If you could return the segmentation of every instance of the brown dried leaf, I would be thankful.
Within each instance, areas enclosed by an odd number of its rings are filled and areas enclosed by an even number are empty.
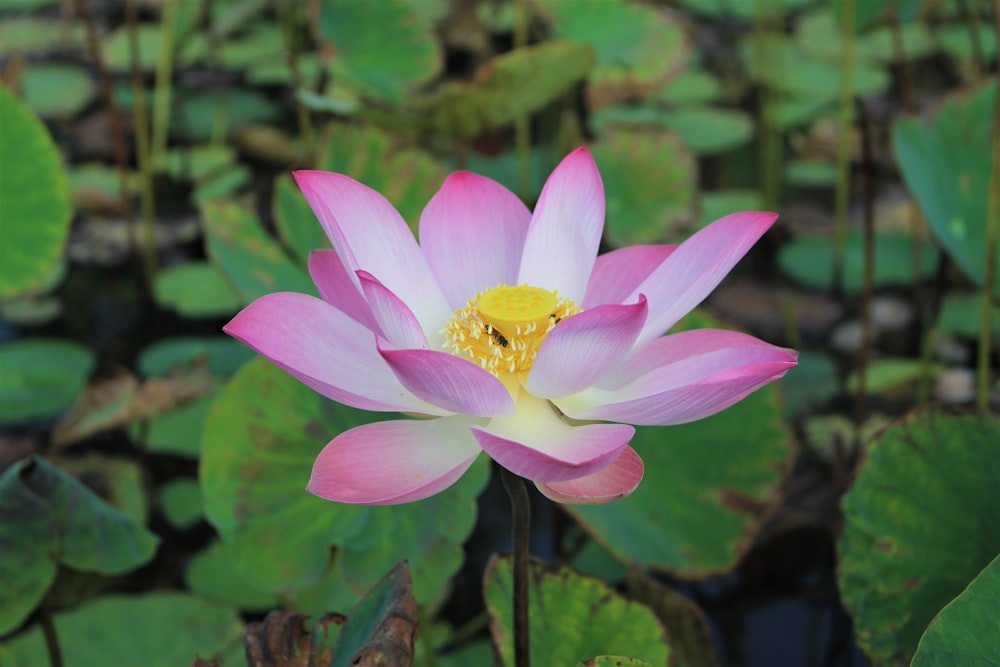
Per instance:
[[[248,667],[315,667],[328,665],[332,658],[332,653],[326,641],[330,625],[343,625],[345,617],[340,614],[329,613],[320,618],[308,632],[306,628],[306,615],[294,612],[274,611],[269,613],[262,623],[252,623],[248,625],[244,635],[244,648]]]

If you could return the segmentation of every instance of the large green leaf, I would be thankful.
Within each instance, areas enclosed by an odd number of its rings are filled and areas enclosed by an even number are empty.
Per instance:
[[[654,242],[678,237],[678,226],[693,220],[696,189],[697,167],[694,158],[675,134],[667,130],[652,128],[643,130],[622,128],[605,131],[600,140],[591,146],[595,160],[599,166],[605,186],[607,213],[606,232],[616,245]]]
[[[981,285],[985,281],[988,186],[991,169],[989,149],[994,106],[996,102],[996,84],[992,83],[949,99],[941,108],[930,126],[914,119],[901,119],[894,125],[892,136],[893,150],[907,185],[919,204],[936,238],[970,279]],[[1000,272],[996,273],[993,292],[1000,296]],[[997,242],[1000,253],[1000,237]]]
[[[998,556],[972,581],[966,589],[940,612],[921,639],[911,667],[961,667],[965,665],[976,665],[980,667],[1000,667],[1000,647],[997,643],[997,612],[1000,607],[1000,556]]]
[[[626,600],[602,580],[580,575],[567,568],[547,569],[539,563],[532,562],[529,575],[529,619],[531,663],[538,665],[573,665],[580,661],[607,655],[625,655],[647,661],[655,665],[667,665],[670,651],[666,641],[665,631],[651,610],[637,603]],[[494,558],[489,564],[485,575],[484,596],[491,623],[491,632],[506,666],[513,666],[513,578],[510,558]]]
[[[995,488],[1000,475],[1000,420],[994,417],[950,416],[927,410],[891,427],[870,449],[866,461],[851,491],[844,499],[845,526],[839,547],[840,557],[839,580],[844,602],[854,621],[860,645],[880,664],[909,660],[922,633],[940,609],[961,592],[976,575],[1000,552],[1000,499]]]
[[[364,89],[389,101],[399,103],[409,89],[426,81],[439,72],[443,64],[442,53],[427,16],[417,8],[403,0],[380,0],[376,2],[347,0],[340,2],[325,2],[320,4],[316,26],[319,36],[333,47],[336,53],[332,70],[335,76],[341,76]]]
[[[578,0],[574,2],[548,0],[539,4],[551,15],[555,37],[585,44],[593,48],[597,56],[597,67],[588,80],[588,97],[593,108],[600,108],[628,99],[632,99],[653,91],[682,69],[689,48],[680,24],[667,13],[653,6],[616,0]]]
[[[0,423],[12,423],[23,422],[53,415],[69,407],[81,392],[94,365],[93,353],[88,349],[74,342],[49,339],[29,339],[0,344]]]
[[[68,612],[56,615],[54,621],[66,665],[70,667],[107,667],[112,665],[154,667],[174,667],[192,664],[197,656],[206,659],[225,655],[238,641],[244,627],[235,611],[181,593],[157,592],[138,596],[107,596]],[[42,633],[36,629],[0,647],[0,662],[7,667],[33,667],[49,664]]]
[[[485,131],[510,125],[519,117],[538,111],[567,92],[590,72],[594,64],[594,54],[588,46],[568,41],[558,40],[521,48],[495,57],[482,66],[470,82],[453,82],[445,86],[426,106],[423,112],[430,127],[448,137],[475,137]]]
[[[631,444],[645,462],[645,477],[633,495],[605,506],[566,506],[597,541],[626,565],[669,570],[686,577],[702,577],[729,569],[747,548],[788,462],[790,434],[780,419],[781,412],[775,386],[764,387],[721,413],[700,421],[668,427],[639,427]],[[712,324],[697,314],[687,317],[687,327]]]
[[[261,358],[246,364],[222,391],[208,417],[202,441],[201,480],[207,515],[232,550],[237,566],[264,591],[295,591],[314,584],[330,566],[330,545],[336,546],[331,576],[321,586],[349,590],[351,599],[367,590],[395,563],[404,559],[410,562],[417,598],[427,604],[440,598],[462,561],[462,545],[475,521],[475,498],[485,483],[487,470],[485,456],[453,487],[424,501],[391,507],[362,507],[324,501],[304,491],[313,461],[327,441],[349,428],[386,417],[342,406],[320,396]]]
[[[81,483],[40,458],[29,458],[11,465],[0,476],[0,498],[4,509],[0,523],[0,572],[5,583],[0,589],[0,635],[16,627],[44,596],[55,577],[57,565],[64,565],[79,571],[109,575],[122,573],[141,565],[152,557],[158,541],[156,537],[109,505]]]
[[[71,216],[68,181],[57,149],[44,125],[31,111],[6,88],[0,84],[0,166],[0,247],[0,298],[7,298],[25,292],[55,271],[68,233]]]
[[[267,234],[256,215],[235,202],[218,200],[205,203],[202,208],[209,254],[215,264],[230,279],[245,304],[265,294],[278,291],[294,291],[306,293],[314,293],[313,285],[304,272],[292,263],[275,240]]]

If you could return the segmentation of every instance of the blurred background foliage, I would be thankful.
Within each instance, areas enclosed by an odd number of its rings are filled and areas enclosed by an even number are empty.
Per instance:
[[[470,169],[500,181],[531,205],[558,159],[581,143],[591,147],[608,195],[604,250],[637,243],[675,243],[727,212],[764,208],[782,213],[777,226],[701,309],[678,326],[737,328],[801,351],[800,364],[782,382],[705,421],[676,427],[639,429],[634,444],[646,462],[646,480],[627,500],[601,507],[555,507],[535,497],[534,552],[546,562],[534,574],[535,664],[612,664],[600,655],[627,655],[635,665],[1000,665],[998,526],[1000,279],[998,255],[997,5],[980,0],[0,0],[0,665],[46,665],[58,636],[64,665],[240,665],[262,646],[288,652],[284,664],[344,664],[412,586],[420,627],[414,664],[432,667],[510,661],[510,563],[489,556],[509,548],[506,501],[484,456],[455,487],[429,500],[394,508],[351,507],[320,501],[303,491],[313,459],[329,438],[355,425],[383,417],[331,404],[219,332],[230,316],[261,294],[281,290],[315,293],[305,268],[309,251],[329,244],[288,173],[299,167],[344,172],[385,194],[415,230],[423,206],[453,169]],[[329,624],[324,611],[348,613],[348,625]]]

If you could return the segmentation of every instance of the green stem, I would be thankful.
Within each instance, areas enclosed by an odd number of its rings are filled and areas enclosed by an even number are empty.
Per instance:
[[[518,193],[523,200],[527,200],[530,194],[531,185],[530,172],[530,147],[531,143],[530,130],[530,117],[526,113],[517,115],[515,122],[515,128],[516,150],[518,158]],[[528,8],[526,0],[516,0],[515,4],[514,37],[514,50],[524,47],[528,40]]]
[[[840,294],[843,287],[843,271],[846,240],[848,210],[850,199],[850,177],[851,137],[853,109],[854,26],[855,0],[843,0],[843,22],[842,26],[843,48],[841,63],[841,79],[837,143],[837,177],[834,207],[834,287]]]
[[[529,578],[528,574],[530,543],[530,500],[527,487],[524,479],[501,466],[501,474],[503,482],[511,501],[513,525],[513,581],[514,667],[530,667],[529,598]]]
[[[177,4],[176,0],[164,0],[160,29],[160,45],[156,70],[152,132],[152,146],[151,153],[154,161],[164,154],[166,149],[170,112],[172,89],[173,49],[176,23],[175,16]]]
[[[63,662],[62,654],[55,625],[50,610],[47,605],[43,604],[39,610],[40,620],[46,648],[48,654],[50,667],[63,667]]]
[[[155,207],[153,184],[154,155],[150,151],[147,98],[139,58],[139,44],[137,24],[137,0],[127,0],[126,5],[126,18],[129,41],[131,80],[133,92],[133,117],[136,157],[139,174],[143,259],[143,264],[148,284],[153,285],[157,264],[154,215]]]
[[[864,167],[864,229],[863,290],[861,320],[862,337],[858,359],[858,389],[855,402],[855,446],[860,448],[862,427],[865,418],[867,395],[867,375],[872,337],[872,312],[874,261],[874,184],[875,174],[870,119],[864,103],[859,100],[858,105],[860,120],[862,147],[862,159]]]

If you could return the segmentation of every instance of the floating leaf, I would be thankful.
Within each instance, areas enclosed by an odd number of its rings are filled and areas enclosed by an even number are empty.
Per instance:
[[[162,377],[177,369],[183,369],[199,361],[204,362],[211,373],[218,376],[227,376],[233,373],[248,360],[254,356],[254,352],[238,341],[219,336],[214,337],[179,337],[163,339],[144,348],[139,356],[137,364],[140,371],[144,376]]]
[[[578,661],[605,655],[630,655],[657,665],[667,665],[669,653],[663,628],[655,616],[648,608],[625,599],[603,581],[577,574],[566,568],[548,569],[533,561],[529,569],[529,620],[531,663],[539,665],[572,665]],[[490,619],[491,632],[505,665],[514,665],[512,620],[513,578],[510,559],[493,557],[485,572],[484,595]]]
[[[58,49],[82,49],[84,44],[84,27],[82,22],[74,22],[68,25],[62,21],[26,16],[10,16],[8,13],[0,23],[0,55],[5,56],[15,53],[28,54],[36,54]],[[10,9],[11,0],[5,0],[4,9]]]
[[[632,496],[604,506],[569,506],[565,508],[582,523],[583,528],[625,565],[668,570],[684,577],[701,577],[728,570],[748,546],[788,462],[790,434],[781,421],[776,389],[773,385],[762,388],[735,405],[702,421],[666,427],[638,427],[631,444],[645,461],[645,477]],[[684,320],[684,328],[717,326],[698,312]]]
[[[607,212],[606,232],[617,245],[654,242],[677,237],[679,225],[692,221],[697,173],[694,158],[672,132],[660,129],[634,130],[624,128],[605,131],[599,141],[591,146],[595,160],[600,168],[605,187]]]
[[[160,306],[174,309],[184,317],[211,317],[232,315],[242,306],[243,300],[219,269],[215,266],[206,262],[190,262],[158,271],[154,285],[155,299]]]
[[[683,105],[713,102],[722,95],[722,84],[717,78],[705,71],[693,68],[688,68],[661,88],[656,95],[657,100],[673,105]]]
[[[430,127],[447,137],[470,138],[492,129],[508,126],[518,118],[540,110],[567,92],[590,72],[594,64],[594,54],[588,46],[568,41],[550,41],[540,44],[524,47],[496,56],[479,68],[470,82],[450,82],[426,106],[423,112]]]
[[[312,283],[303,271],[294,265],[284,253],[279,245],[265,232],[256,215],[237,203],[219,200],[205,203],[202,207],[208,251],[213,261],[229,279],[236,288],[244,304],[268,293],[285,290],[307,293],[315,291]]]
[[[0,568],[5,584],[0,590],[0,635],[18,626],[45,594],[55,578],[57,564],[64,565],[79,571],[110,575],[123,573],[148,561],[156,550],[157,538],[106,503],[78,481],[59,470],[43,459],[32,457],[10,465],[0,476],[0,498],[3,502],[4,512],[0,526]]]
[[[67,409],[82,390],[93,368],[94,360],[92,351],[74,342],[49,339],[29,339],[0,344],[0,423],[13,423],[24,422],[53,415]]]
[[[165,517],[170,524],[179,530],[185,530],[193,526],[203,518],[203,505],[199,486],[196,481],[188,478],[179,478],[166,483],[160,491],[160,505]]]
[[[932,276],[937,264],[937,251],[927,243],[919,243],[921,275],[915,275],[913,240],[903,235],[888,233],[876,233],[874,253],[874,286],[879,287],[889,285],[905,285]],[[799,282],[811,288],[830,290],[833,284],[833,242],[827,235],[802,235],[779,249],[778,263],[782,270]],[[843,271],[843,288],[850,293],[860,293],[863,286],[863,234],[857,230],[851,230],[846,234]]]
[[[330,580],[322,585],[352,596],[360,595],[397,561],[407,559],[412,569],[416,594],[427,605],[442,596],[462,560],[462,544],[474,525],[475,498],[485,483],[488,468],[484,456],[454,487],[423,501],[394,507],[368,507],[326,502],[304,491],[314,459],[327,441],[349,428],[387,416],[351,409],[322,397],[265,360],[257,358],[244,366],[221,392],[207,419],[202,440],[201,482],[208,516],[232,550],[238,568],[266,591],[292,591],[315,584],[330,564],[329,545],[337,546]]]
[[[7,298],[29,290],[56,269],[68,233],[71,214],[68,183],[57,149],[44,125],[25,105],[0,84],[0,165],[0,218],[3,222],[0,238],[0,298]]]
[[[949,292],[945,294],[938,317],[936,328],[940,332],[975,340],[979,337],[982,316],[983,302],[982,294]],[[992,329],[994,336],[1000,335],[1000,310],[992,307]]]
[[[753,136],[754,126],[749,116],[745,113],[733,110],[698,106],[688,106],[665,111],[663,121],[666,126],[675,131],[689,148],[699,155],[723,152],[739,147],[750,141]]]
[[[250,123],[265,123],[274,120],[280,112],[269,97],[257,91],[240,88],[230,88],[221,91],[199,92],[180,89],[176,94],[181,101],[179,110],[171,116],[174,128],[188,138],[199,140],[207,140],[226,137],[235,129]]]
[[[217,600],[221,603],[235,606],[240,609],[254,611],[268,610],[280,606],[280,602],[275,595],[262,591],[255,586],[252,579],[242,576],[234,566],[234,560],[230,549],[220,540],[214,540],[208,548],[192,557],[185,571],[185,585],[194,593],[207,599]]]
[[[740,211],[748,211],[761,210],[763,206],[763,199],[761,193],[756,190],[732,189],[728,190],[700,191],[700,203],[701,213],[698,228],[703,227],[727,215]]]
[[[336,55],[332,65],[334,74],[344,77],[362,88],[391,102],[399,103],[408,90],[428,80],[439,72],[443,64],[443,57],[432,26],[423,13],[403,0],[380,0],[376,2],[326,2],[320,4],[315,24],[319,35],[335,49]]]
[[[620,0],[579,0],[573,3],[551,0],[540,4],[551,15],[554,37],[592,46],[597,57],[597,66],[588,80],[588,98],[592,108],[597,109],[642,96],[659,87],[682,69],[688,50],[683,29],[669,14],[653,6],[627,3]]]
[[[921,639],[911,665],[915,667],[956,667],[960,665],[976,665],[982,667],[1000,667],[1000,655],[995,644],[997,603],[1000,592],[1000,555],[978,575],[960,595],[953,600],[939,613]]]
[[[201,435],[206,418],[215,398],[215,392],[192,402],[181,406],[161,415],[155,416],[146,421],[144,444],[149,451],[196,458],[200,455]]]
[[[996,492],[996,480],[1000,478],[1000,421],[994,417],[950,416],[926,410],[887,430],[871,448],[854,485],[843,501],[845,524],[839,547],[840,561],[839,582],[845,604],[854,621],[860,646],[878,663],[909,662],[920,637],[937,612],[962,591],[1000,551],[1000,497]]]
[[[654,667],[653,663],[642,660],[632,658],[617,656],[598,656],[598,657],[578,663],[578,667]]]
[[[784,172],[784,177],[789,184],[802,187],[833,188],[838,178],[836,165],[831,162],[815,160],[792,160],[785,165]]]
[[[55,615],[54,622],[67,665],[142,665],[146,667],[174,667],[191,664],[196,657],[220,656],[241,636],[243,625],[234,611],[184,594],[168,592],[156,592],[138,596],[109,595],[70,611]],[[0,647],[0,661],[7,667],[34,667],[49,663],[41,631],[37,628]]]
[[[990,174],[990,150],[960,150],[955,147],[989,146],[996,98],[996,84],[992,83],[953,97],[943,104],[930,126],[913,119],[901,119],[894,125],[892,135],[893,150],[901,169],[904,180],[918,202],[936,238],[969,278],[981,286],[985,279],[988,185]],[[1000,272],[996,273],[993,292],[1000,296]],[[1000,253],[1000,237],[997,242]]]
[[[743,0],[736,2],[729,0],[685,0],[684,8],[705,16],[717,18],[726,17],[734,17],[746,20],[752,20],[758,17],[773,16],[779,13],[783,15],[816,3],[816,0]]]
[[[300,265],[305,266],[312,249],[329,248],[331,244],[318,220],[301,192],[290,175],[283,175],[275,181],[275,186],[273,203],[275,221],[279,236],[294,254]]]
[[[90,75],[80,67],[62,64],[32,64],[24,73],[22,81],[24,102],[38,114],[45,117],[62,117],[71,116],[84,108],[91,99],[94,87]]]

